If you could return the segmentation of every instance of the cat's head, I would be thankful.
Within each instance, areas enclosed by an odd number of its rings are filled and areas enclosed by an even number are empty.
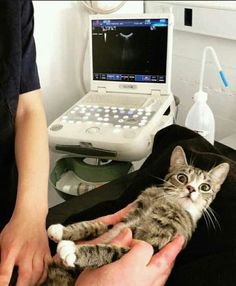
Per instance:
[[[181,146],[176,146],[173,151],[171,156],[170,163],[169,172],[165,178],[165,182],[164,186],[167,186],[166,190],[167,194],[174,198],[177,201],[188,211],[189,211],[193,218],[198,219],[201,215],[204,210],[208,208],[208,207],[214,199],[221,186],[226,178],[229,171],[229,163],[222,163],[213,168],[209,171],[205,171],[194,167],[188,164],[184,151]]]

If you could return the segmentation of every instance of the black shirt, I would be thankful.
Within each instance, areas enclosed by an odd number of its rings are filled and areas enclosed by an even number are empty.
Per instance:
[[[0,229],[9,219],[14,208],[17,184],[17,173],[15,163],[14,145],[15,137],[15,118],[19,96],[19,94],[38,89],[40,87],[36,63],[36,55],[33,34],[34,25],[32,1],[24,0],[2,0],[0,3]]]

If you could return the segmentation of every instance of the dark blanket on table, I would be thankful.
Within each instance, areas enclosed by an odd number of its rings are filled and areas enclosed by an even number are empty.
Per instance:
[[[142,190],[151,185],[159,184],[162,182],[157,178],[163,178],[168,170],[171,152],[176,145],[180,145],[184,148],[188,161],[193,163],[194,166],[207,170],[216,165],[222,162],[230,162],[230,172],[215,200],[211,206],[214,210],[220,226],[215,223],[215,227],[208,228],[203,218],[199,221],[197,229],[188,245],[181,253],[178,257],[173,271],[166,285],[183,286],[188,285],[195,286],[225,286],[236,285],[236,177],[236,162],[222,155],[217,148],[213,146],[200,136],[193,132],[183,127],[177,125],[173,125],[158,132],[155,137],[152,154],[147,159],[141,168],[137,171],[124,177],[107,184],[86,194],[66,202],[51,209],[48,218],[48,224],[59,222],[67,224],[77,221],[92,219],[102,215],[112,213],[118,210],[134,200]]]

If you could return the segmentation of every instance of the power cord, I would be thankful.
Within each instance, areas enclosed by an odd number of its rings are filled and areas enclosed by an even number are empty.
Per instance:
[[[117,11],[123,7],[127,1],[119,1],[118,5],[113,8],[104,9],[100,8],[99,7],[97,4],[98,1],[80,1],[83,6],[90,12],[94,13],[95,14],[108,14],[113,13]],[[96,5],[94,5],[95,3],[96,3]],[[111,1],[114,2],[116,1]]]

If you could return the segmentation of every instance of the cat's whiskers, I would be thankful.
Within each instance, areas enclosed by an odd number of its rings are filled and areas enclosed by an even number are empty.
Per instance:
[[[164,199],[169,198],[173,198],[177,197],[173,195],[174,194],[164,192],[161,196],[158,196],[158,199],[166,198]]]
[[[211,214],[215,221],[220,230],[221,230],[221,227],[219,222],[215,214],[213,209],[212,209],[209,205],[207,209],[210,214]]]
[[[194,161],[195,161],[197,157],[196,153],[194,157],[193,154],[194,153],[191,153],[189,161],[189,165],[194,166]]]
[[[205,213],[204,211],[203,213],[203,217],[206,224],[208,231],[210,228],[209,221],[208,217]]]
[[[208,219],[209,222],[213,227],[216,232],[217,226],[220,230],[221,229],[220,225],[216,217],[213,212],[212,208],[208,207],[207,209],[206,207],[203,211],[203,215],[205,215]]]
[[[178,201],[187,197],[185,196],[181,197],[183,196],[177,196],[176,192],[173,188],[173,193],[168,193],[170,192],[166,193],[165,191],[166,198],[169,199],[176,201],[174,202],[180,202]]]
[[[206,209],[205,208],[205,212],[209,219],[214,229],[215,230],[216,230],[216,226],[212,217],[211,218],[211,213]]]
[[[168,183],[167,184],[172,186],[175,187],[177,187],[175,185],[170,182],[166,180],[156,176],[152,174],[149,174],[150,176],[159,180],[163,182],[164,183]],[[161,185],[163,186],[164,184]]]
[[[180,192],[176,192],[176,186],[173,185],[173,186],[164,187],[165,191],[165,193],[169,194],[173,194],[175,198],[176,197],[179,197],[177,196],[181,193]],[[185,197],[186,197],[186,195],[182,196]]]

